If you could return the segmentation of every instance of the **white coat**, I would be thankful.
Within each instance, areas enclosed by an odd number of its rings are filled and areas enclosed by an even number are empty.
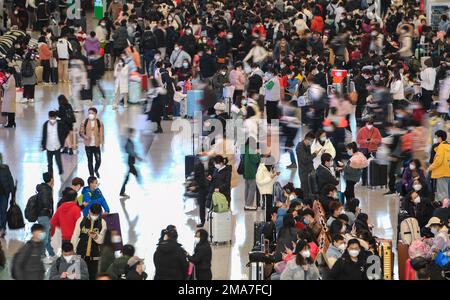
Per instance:
[[[392,81],[390,87],[390,93],[392,94],[393,100],[405,100],[404,89],[403,79],[399,79],[401,80]]]
[[[272,174],[266,167],[264,163],[260,163],[255,178],[258,189],[261,195],[272,195],[273,193],[273,187],[275,183],[277,180],[277,176],[276,176],[272,178]]]
[[[2,100],[1,107],[1,112],[6,113],[15,113],[16,111],[16,84],[15,79],[13,75],[10,75],[8,79],[2,86],[1,92],[2,96]]]
[[[124,94],[124,93],[128,93],[128,85],[129,81],[128,72],[128,66],[127,64],[123,65],[120,61],[115,67],[114,71],[115,83],[115,93]]]
[[[315,139],[311,146],[311,153],[314,153],[315,151],[325,149],[324,153],[327,153],[331,155],[334,160],[334,158],[336,154],[335,148],[329,139],[326,139],[326,140],[323,146],[320,143],[317,139]],[[321,154],[317,156],[316,156],[313,161],[315,170],[321,163]]]

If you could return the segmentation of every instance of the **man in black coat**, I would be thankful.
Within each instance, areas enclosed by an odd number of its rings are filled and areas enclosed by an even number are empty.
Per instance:
[[[296,152],[298,165],[298,169],[301,185],[302,190],[303,190],[306,197],[310,197],[310,188],[308,180],[308,176],[313,170],[314,172],[313,160],[319,153],[320,149],[314,153],[311,153],[311,145],[315,137],[314,132],[308,132],[305,137],[303,141],[298,143],[296,147]]]
[[[339,184],[339,180],[334,176],[330,169],[333,163],[333,157],[328,153],[324,153],[321,157],[321,163],[316,170],[317,180],[319,190],[320,194],[323,194],[324,188],[324,187],[328,185],[332,185],[336,186]]]
[[[14,190],[14,182],[8,165],[3,164],[2,156],[0,153],[0,238],[4,238],[6,230],[7,216],[8,201],[10,196]]]
[[[171,69],[172,67],[171,63],[167,62],[164,63],[164,68],[160,69],[161,80],[163,85],[166,86],[167,93],[163,96],[164,100],[163,102],[164,106],[163,111],[163,116],[164,120],[171,120],[168,115],[169,113],[169,109],[172,107],[175,90],[174,89],[174,80],[171,75],[172,73]]]
[[[41,259],[41,252],[43,248],[43,241],[46,237],[45,230],[43,226],[39,224],[35,224],[31,227],[32,237],[16,254],[13,260],[12,271],[12,277],[17,280],[44,280],[45,270],[44,266]]]
[[[197,280],[212,280],[211,264],[212,256],[212,252],[211,247],[208,241],[208,232],[203,229],[199,229],[196,233],[195,240],[196,238],[196,244],[193,255],[188,257],[189,261],[195,265],[195,274]]]
[[[356,91],[358,95],[358,99],[357,100],[355,116],[358,123],[361,123],[362,114],[363,110],[367,103],[366,98],[368,97],[369,93],[367,87],[368,83],[369,85],[370,72],[368,69],[364,69],[361,74],[360,74],[354,78],[355,88]]]
[[[43,183],[39,184],[36,188],[37,194],[36,198],[38,210],[38,217],[37,222],[44,227],[44,231],[46,235],[45,239],[42,240],[43,246],[41,256],[45,256],[45,249],[49,253],[50,259],[55,256],[54,251],[50,243],[51,239],[51,229],[50,220],[52,217],[54,212],[53,209],[53,195],[54,179],[52,173],[47,172],[43,174]]]
[[[187,280],[189,265],[187,258],[187,253],[177,241],[178,235],[176,229],[170,229],[163,232],[164,233],[163,240],[159,243],[153,258],[155,269],[155,273],[154,280]]]
[[[199,63],[200,63],[200,71],[201,75],[204,80],[210,79],[215,73],[217,69],[216,60],[214,56],[213,57],[211,48],[207,48],[203,53],[203,55],[201,55]]]
[[[57,111],[49,111],[48,115],[50,119],[44,123],[43,126],[41,145],[42,151],[46,150],[47,152],[48,172],[53,173],[53,157],[54,155],[59,171],[59,175],[63,174],[63,168],[61,158],[61,149],[64,145],[68,133],[65,124],[61,121],[57,121]]]

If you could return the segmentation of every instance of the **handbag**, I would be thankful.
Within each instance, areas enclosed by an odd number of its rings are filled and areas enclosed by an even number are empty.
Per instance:
[[[450,264],[450,248],[446,248],[446,249],[439,251],[435,259],[435,263],[441,267],[445,267]]]
[[[239,166],[238,164],[237,172],[239,175],[243,175],[244,173],[244,156],[245,155],[241,154],[240,159]]]

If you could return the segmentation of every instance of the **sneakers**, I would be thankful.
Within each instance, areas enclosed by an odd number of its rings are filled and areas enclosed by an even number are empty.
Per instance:
[[[128,105],[126,104],[122,107],[124,107],[124,109],[128,108]]]
[[[244,210],[247,211],[256,211],[257,209],[257,207],[255,206],[244,206]]]
[[[68,148],[66,147],[64,147],[61,152],[63,154],[67,154],[68,152]]]
[[[67,152],[68,155],[73,155],[74,154],[72,149],[70,147]]]
[[[99,180],[100,179],[100,175],[98,171],[95,171],[96,176]]]
[[[389,191],[385,193],[382,195],[386,196],[395,194],[395,192],[393,191]]]
[[[34,98],[30,99],[29,100],[30,103],[34,103]]]
[[[160,127],[155,131],[153,132],[156,134],[163,133],[163,131],[161,127]]]
[[[130,199],[130,196],[124,193],[120,194],[121,199],[125,200],[126,199]]]
[[[56,258],[56,256],[50,256],[46,257],[42,260],[44,264],[45,264],[49,265],[53,263],[53,262]]]
[[[203,228],[204,227],[204,223],[200,223],[196,225],[196,228]]]
[[[288,169],[297,169],[297,165],[295,164],[291,164],[285,167]]]

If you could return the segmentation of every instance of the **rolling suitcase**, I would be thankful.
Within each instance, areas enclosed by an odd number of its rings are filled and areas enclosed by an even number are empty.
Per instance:
[[[252,262],[248,264],[249,272],[248,276],[248,280],[264,280],[264,263],[262,262]]]
[[[144,91],[148,91],[148,76],[146,74],[142,74],[141,81],[141,89]]]
[[[386,280],[393,280],[393,278],[394,255],[392,249],[392,240],[389,240],[382,239],[378,240],[378,252],[379,256],[381,259],[381,272],[382,276],[381,279]]]
[[[404,244],[401,240],[397,242],[398,267],[399,277],[400,280],[405,280],[406,278],[406,264],[409,257],[409,255],[408,251],[409,245]]]
[[[231,211],[219,213],[217,213],[210,211],[209,215],[210,239],[212,244],[227,243],[232,243],[232,216]]]
[[[121,237],[122,237],[121,230],[119,214],[117,213],[111,213],[103,217],[106,223],[109,230],[116,231],[116,235],[117,234]],[[122,239],[121,239],[120,243],[113,243],[113,247],[114,251],[117,251],[122,249],[123,248],[123,244]]]
[[[202,111],[203,94],[204,94],[202,90],[189,90],[187,93],[186,103],[187,107],[186,113],[187,117],[192,118],[194,118],[196,112],[198,111]]]
[[[388,166],[386,165],[380,164],[378,160],[374,159],[370,159],[369,161],[368,172],[368,186],[370,187],[387,186],[388,180]]]
[[[141,100],[141,82],[139,81],[130,81],[129,84],[129,100],[128,98],[129,103],[134,104],[139,103]]]

